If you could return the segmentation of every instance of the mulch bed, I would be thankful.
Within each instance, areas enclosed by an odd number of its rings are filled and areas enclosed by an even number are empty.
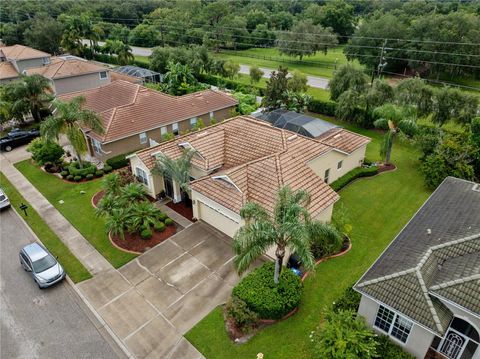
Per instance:
[[[193,222],[196,222],[196,219],[193,218],[193,209],[192,207],[188,207],[182,202],[177,203],[173,203],[173,201],[169,201],[171,202],[166,203],[166,206],[170,208],[184,217]]]
[[[391,171],[396,169],[396,166],[393,164],[384,164],[378,167],[378,173],[386,172],[387,171]]]
[[[152,248],[158,244],[169,238],[170,236],[174,235],[177,231],[176,225],[172,225],[166,227],[164,231],[160,232],[153,231],[153,237],[147,240],[142,239],[138,233],[131,234],[129,233],[125,233],[125,239],[123,240],[118,236],[113,236],[109,235],[110,239],[114,245],[124,250],[140,254]]]
[[[104,191],[102,190],[98,192],[92,197],[92,204],[96,209],[98,206],[98,204],[103,197],[104,195]]]

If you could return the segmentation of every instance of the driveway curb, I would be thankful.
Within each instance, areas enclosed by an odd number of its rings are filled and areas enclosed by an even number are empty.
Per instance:
[[[108,333],[125,355],[130,359],[135,359],[135,357],[127,348],[122,342],[119,337],[115,334],[109,326],[98,313],[92,305],[88,301],[67,274],[65,278],[70,286],[95,317],[101,325]],[[16,210],[12,205],[11,207],[11,211],[12,209],[26,227],[27,229],[37,241],[44,245],[42,241],[38,237],[28,224],[23,218]]]

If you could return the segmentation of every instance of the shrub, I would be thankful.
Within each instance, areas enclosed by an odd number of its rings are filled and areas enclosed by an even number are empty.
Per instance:
[[[258,321],[258,315],[254,312],[250,310],[245,302],[240,299],[235,297],[231,297],[227,302],[225,307],[225,311],[227,318],[231,319],[240,330],[245,333],[249,331]]]
[[[126,156],[131,153],[125,153],[127,154],[123,154],[115,156],[107,160],[106,159],[106,164],[112,168],[113,169],[117,169],[125,167],[129,165],[129,161],[126,157]]]
[[[325,314],[325,321],[317,330],[312,337],[314,358],[329,359],[339,359],[348,358],[369,359],[377,355],[377,348],[376,335],[367,326],[363,317],[357,317],[356,313],[352,311],[342,311],[336,312],[330,311]]]
[[[67,178],[66,179],[70,181],[72,181],[74,177],[73,175],[69,175],[65,177]]]
[[[65,178],[69,175],[68,171],[64,171],[66,170],[63,171],[60,173],[63,179],[64,178]]]
[[[331,116],[335,116],[336,108],[336,103],[331,101],[324,101],[313,99],[309,102],[309,103],[307,107],[308,111],[312,112],[326,115]]]
[[[361,295],[352,288],[354,287],[350,287],[345,290],[341,297],[338,298],[333,304],[333,311],[338,312],[342,310],[350,310],[355,312],[358,310],[361,298]]]
[[[166,226],[164,223],[159,221],[160,222],[155,223],[154,226],[154,230],[158,232],[161,232],[165,230]]]
[[[174,224],[174,221],[170,218],[167,217],[164,221],[165,225],[170,226]]]
[[[48,162],[55,163],[59,161],[63,155],[64,151],[62,147],[55,142],[47,141],[40,137],[33,140],[27,148],[27,151],[32,153],[32,159],[39,165],[43,165]]]
[[[112,167],[108,165],[105,165],[103,168],[103,172],[106,173],[110,173],[112,171]]]
[[[163,213],[160,213],[158,217],[160,221],[165,222],[165,221],[168,217],[165,213],[161,212]]]
[[[103,170],[97,170],[95,173],[95,177],[102,177],[103,175]]]
[[[352,170],[343,176],[339,178],[330,185],[334,191],[338,191],[354,180],[361,177],[367,177],[376,175],[378,172],[378,166],[372,166],[367,168],[362,167],[358,167]]]
[[[79,182],[82,178],[83,177],[76,175],[78,176],[74,176],[73,179],[75,182]]]
[[[378,345],[377,347],[377,351],[379,355],[373,358],[392,359],[414,359],[415,357],[410,354],[406,352],[399,346],[390,340],[388,336],[384,335],[379,335],[376,339]]]
[[[84,177],[88,180],[92,180],[94,177],[94,175],[93,174],[89,174]]]
[[[242,300],[247,304],[248,308],[258,314],[260,318],[267,319],[279,319],[297,307],[300,301],[302,293],[302,283],[299,277],[289,270],[285,268],[281,273],[278,284],[274,284],[274,262],[269,262],[254,270],[241,280],[233,290],[232,295]]]
[[[68,170],[71,175],[76,176],[84,177],[89,174],[94,174],[96,170],[96,166],[92,163],[86,161],[82,163],[83,167],[81,169],[78,161],[74,161],[76,162],[72,162],[68,167]]]
[[[151,230],[148,228],[143,228],[145,229],[141,230],[140,235],[142,239],[146,240],[151,238],[153,234]]]

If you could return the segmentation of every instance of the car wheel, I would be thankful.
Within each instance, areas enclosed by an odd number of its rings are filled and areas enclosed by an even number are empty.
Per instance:
[[[12,147],[10,146],[6,146],[5,149],[5,151],[10,152],[12,149]]]

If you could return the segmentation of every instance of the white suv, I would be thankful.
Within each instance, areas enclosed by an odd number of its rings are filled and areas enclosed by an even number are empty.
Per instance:
[[[10,208],[10,203],[8,198],[4,192],[0,189],[0,209]]]

